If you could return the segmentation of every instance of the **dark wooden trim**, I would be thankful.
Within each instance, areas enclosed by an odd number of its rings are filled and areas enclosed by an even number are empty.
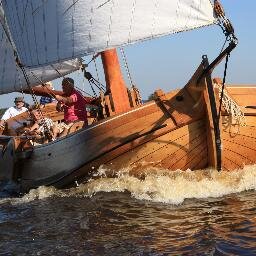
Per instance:
[[[211,75],[208,71],[205,76],[208,94],[209,95],[209,99],[211,114],[210,112],[213,124],[215,141],[216,159],[216,166],[215,166],[218,171],[220,171],[222,166],[221,143],[220,128],[216,102],[213,84],[212,82]],[[205,69],[205,70],[209,70],[209,64],[208,59],[206,55],[203,56],[203,60],[202,62]]]
[[[208,62],[208,65],[203,72],[199,77],[197,81],[198,84],[202,78],[207,76],[207,75],[212,73],[213,69],[226,57],[236,46],[238,44],[232,41],[226,49],[220,53],[218,57],[210,64]]]

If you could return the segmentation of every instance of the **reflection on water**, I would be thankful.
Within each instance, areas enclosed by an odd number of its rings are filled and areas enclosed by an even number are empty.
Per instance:
[[[255,167],[252,166],[236,173],[219,173],[212,171],[182,173],[178,172],[167,175],[164,171],[156,176],[154,170],[142,180],[123,174],[116,178],[102,178],[70,190],[59,190],[44,187],[34,190],[20,198],[8,198],[4,194],[0,200],[0,255],[256,255],[256,174]]]

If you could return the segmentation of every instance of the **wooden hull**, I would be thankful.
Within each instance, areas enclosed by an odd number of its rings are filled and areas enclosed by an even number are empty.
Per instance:
[[[227,89],[229,94],[233,99],[241,108],[244,113],[244,124],[240,124],[233,118],[229,116],[225,113],[223,113],[222,118],[222,134],[223,156],[222,168],[225,170],[231,171],[237,169],[242,169],[246,165],[251,165],[256,163],[256,108],[254,107],[256,104],[256,87],[241,86],[241,87],[234,86]]]
[[[128,168],[131,175],[141,176],[145,175],[147,167],[157,167],[172,170],[182,169],[181,170],[191,169],[193,170],[203,168],[207,166],[207,146],[205,134],[201,136],[204,132],[204,127],[203,122],[199,120],[172,131],[166,132],[166,130],[155,132],[151,135],[147,135],[123,145],[104,154],[87,163],[73,172],[68,174],[65,178],[59,181],[55,184],[59,187],[65,186],[72,182],[79,183],[84,181],[86,177],[84,174],[95,174],[95,170],[102,165],[106,169],[106,173],[108,176],[112,176],[119,172]],[[149,141],[144,143],[140,143],[144,141]]]
[[[195,105],[195,101],[187,94],[187,100],[186,105],[179,105],[176,99],[178,94],[186,95],[187,91],[182,90],[164,95],[165,101],[153,101],[123,114],[107,119],[71,135],[48,144],[36,147],[30,152],[21,152],[19,156],[19,170],[21,183],[24,190],[42,185],[53,185],[57,187],[71,186],[86,180],[94,174],[98,167],[104,165],[109,175],[113,175],[119,171],[128,167],[133,175],[143,175],[147,166],[156,167],[172,170],[193,170],[205,168],[211,166],[211,149],[209,149],[209,134],[208,119],[205,111],[199,111],[203,105]],[[245,164],[256,164],[256,111],[249,110],[246,114],[246,127],[230,122],[231,118],[223,110],[221,135],[222,141],[222,169],[230,171],[243,168]],[[171,109],[175,105],[175,112]]]
[[[152,165],[174,170],[179,169],[184,170],[188,168],[193,169],[202,168],[207,166],[207,144],[205,128],[205,112],[191,111],[190,107],[185,108],[182,106],[184,112],[176,116],[180,121],[183,117],[184,122],[176,123],[175,118],[171,118],[168,109],[164,109],[161,102],[152,101],[140,107],[119,115],[102,121],[58,140],[17,154],[18,162],[18,178],[21,182],[23,189],[45,185],[54,185],[60,187],[66,186],[78,180],[82,180],[88,178],[100,165],[104,165],[111,170],[116,171],[129,166],[139,166],[146,163],[155,163]],[[175,97],[171,97],[170,102],[175,99]]]
[[[0,160],[0,177],[9,179],[19,183],[23,191],[43,185],[53,185],[60,188],[74,185],[86,180],[96,173],[97,168],[103,165],[106,169],[108,175],[114,175],[121,170],[129,167],[131,174],[140,176],[145,174],[146,166],[163,168],[172,171],[179,169],[184,170],[190,169],[194,170],[209,167],[230,171],[242,168],[245,164],[256,164],[256,129],[255,125],[256,119],[256,108],[244,108],[246,119],[246,126],[237,125],[223,108],[220,123],[216,123],[216,117],[218,106],[218,93],[213,88],[210,76],[199,80],[205,68],[202,63],[191,79],[183,89],[164,94],[161,90],[156,92],[157,99],[127,112],[107,118],[67,136],[50,143],[39,146],[18,150],[13,137],[0,138],[3,142],[2,156]],[[243,107],[256,105],[251,94],[256,93],[256,89],[236,87],[228,90],[231,97]],[[44,111],[57,121],[60,117],[50,107]],[[13,164],[6,164],[6,159]],[[15,149],[17,154],[12,154]]]

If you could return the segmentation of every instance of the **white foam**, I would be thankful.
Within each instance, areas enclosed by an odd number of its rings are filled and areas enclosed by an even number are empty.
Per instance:
[[[12,200],[12,203],[25,203],[37,199],[42,199],[54,196],[64,197],[77,196],[85,196],[91,197],[97,193],[102,192],[120,192],[129,191],[132,197],[142,200],[146,200],[171,204],[181,204],[185,199],[192,198],[199,198],[220,197],[232,193],[236,193],[248,190],[256,190],[256,165],[251,166],[246,166],[243,170],[239,170],[231,172],[218,171],[210,169],[194,171],[189,170],[185,171],[172,171],[151,167],[145,168],[143,179],[138,178],[129,174],[130,169],[120,170],[116,177],[109,178],[105,175],[109,170],[102,167],[98,169],[97,177],[84,184],[80,184],[78,187],[67,190],[58,190],[52,187],[41,187],[32,190],[21,198]]]
[[[172,172],[167,170],[155,169],[152,168],[144,171],[148,173],[143,180],[129,175],[125,169],[123,174],[119,172],[118,178],[101,178],[84,185],[80,185],[76,192],[87,191],[88,196],[100,192],[106,192],[117,191],[121,192],[125,191],[129,191],[133,197],[143,200],[149,200],[155,202],[159,202],[175,204],[180,204],[187,198],[197,198],[220,197],[228,194],[241,192],[247,190],[256,189],[256,166],[248,166],[243,169],[231,172],[219,172],[210,169],[194,171],[188,170],[184,172],[179,170]]]

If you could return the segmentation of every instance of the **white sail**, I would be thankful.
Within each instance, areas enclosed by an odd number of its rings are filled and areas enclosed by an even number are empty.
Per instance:
[[[16,91],[20,91],[25,88],[27,88],[27,85],[25,79],[21,70],[16,64],[14,56],[14,52],[12,47],[3,29],[0,27],[0,80],[0,94],[2,94]],[[80,62],[79,58],[74,60],[66,61],[63,62],[38,68],[27,69],[26,71],[28,75],[30,84],[33,86],[41,84],[42,80],[44,82],[52,80],[72,72],[80,68]]]
[[[7,25],[5,20],[4,13],[0,5],[0,70],[0,94],[2,94],[16,91],[20,91],[25,88],[27,88],[27,84],[25,80],[24,76],[20,68],[16,65],[11,35],[9,33],[9,29]],[[26,69],[29,80],[31,86],[39,85],[43,82],[49,81],[70,73],[80,68],[81,59],[74,59],[76,60],[65,61],[61,63],[57,63],[52,65],[48,65],[43,67],[37,68]]]
[[[110,48],[160,36],[192,29],[215,23],[215,19],[211,0],[28,0],[24,1],[20,0],[2,0],[3,5],[8,24],[20,58],[21,62],[28,67],[34,67],[54,63],[97,52]]]

